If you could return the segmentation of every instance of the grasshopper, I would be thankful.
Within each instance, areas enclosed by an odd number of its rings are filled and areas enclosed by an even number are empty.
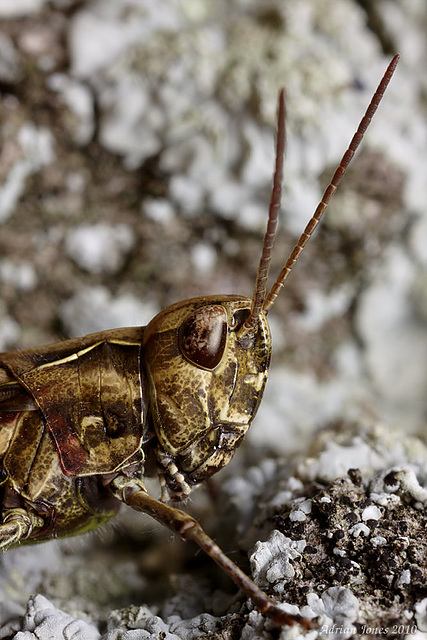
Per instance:
[[[113,517],[122,503],[151,516],[185,540],[193,540],[228,574],[260,611],[280,625],[299,623],[307,629],[312,623],[303,617],[287,613],[227,557],[193,517],[167,502],[184,500],[196,486],[226,465],[243,439],[260,404],[270,364],[271,340],[267,316],[292,268],[320,220],[350,162],[382,98],[398,62],[398,54],[391,61],[319,205],[268,293],[267,282],[280,208],[285,140],[285,102],[283,89],[279,92],[275,167],[268,221],[252,298],[236,295],[214,295],[182,301],[163,310],[146,326],[109,330],[22,352],[0,353],[0,547],[4,549],[22,542],[39,542],[55,537],[65,537],[92,530]],[[160,501],[148,495],[143,479],[152,469],[157,474],[162,489]]]

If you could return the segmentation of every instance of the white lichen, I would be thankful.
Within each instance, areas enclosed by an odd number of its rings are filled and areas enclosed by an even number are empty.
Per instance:
[[[381,511],[378,507],[374,505],[370,505],[363,510],[362,515],[362,519],[363,521],[372,520],[379,520],[381,517]]]
[[[320,598],[315,594],[310,592],[307,596],[307,602],[311,612],[320,618],[319,622],[323,633],[333,632],[337,627],[342,630],[342,637],[351,637],[355,632],[355,628],[352,624],[356,621],[360,605],[358,598],[354,595],[350,589],[343,587],[331,587],[323,592]],[[305,615],[306,610],[303,606],[301,610],[302,615]]]
[[[99,223],[94,225],[83,225],[70,232],[66,238],[65,245],[68,255],[82,268],[91,273],[101,273],[112,274],[118,271],[123,265],[128,254],[135,242],[134,232],[127,224],[110,225],[105,223]]]
[[[421,632],[427,632],[427,598],[425,598],[415,604],[415,617],[418,627]]]
[[[74,296],[61,305],[60,316],[63,323],[70,335],[85,335],[98,331],[127,326],[142,326],[147,324],[159,311],[158,307],[152,303],[147,302],[143,303],[131,294],[126,294],[113,298],[108,290],[101,286],[83,288]]]
[[[68,640],[100,640],[101,636],[96,626],[81,618],[77,618],[57,608],[46,598],[39,594],[29,600],[27,610],[23,624],[23,630],[18,632],[14,637],[14,640],[52,640],[52,638]]]
[[[283,535],[279,530],[274,530],[266,542],[257,542],[250,556],[251,568],[252,574],[256,583],[263,588],[272,586],[277,593],[284,593],[286,582],[295,576],[295,571],[292,565],[292,560],[300,557],[306,545],[304,540],[294,541]]]

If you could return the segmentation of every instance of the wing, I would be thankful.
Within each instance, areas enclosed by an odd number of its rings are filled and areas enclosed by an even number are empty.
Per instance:
[[[24,389],[22,385],[18,382],[4,369],[0,368],[0,416],[6,412],[34,411],[38,410],[31,395]]]
[[[0,412],[39,409],[54,440],[64,473],[72,477],[114,472],[124,467],[135,453],[141,450],[146,420],[146,397],[140,363],[140,353],[143,327],[107,331],[27,351],[0,354],[0,369],[3,373],[3,384],[0,377]]]

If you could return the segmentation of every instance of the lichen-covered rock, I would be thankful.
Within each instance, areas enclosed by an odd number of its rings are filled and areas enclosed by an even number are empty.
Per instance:
[[[280,487],[287,481],[278,467],[274,488],[283,499],[281,508],[274,493],[260,509],[275,528],[266,543],[256,543],[251,555],[253,575],[260,585],[299,607],[302,614],[318,618],[320,626],[332,630],[334,626],[347,628],[348,635],[369,636],[368,628],[379,627],[386,629],[415,625],[418,618],[422,621],[423,602],[426,594],[427,574],[427,447],[420,441],[377,427],[354,428],[340,434],[329,431],[322,435],[314,446],[315,454],[301,462],[295,475],[303,484],[284,494]],[[347,475],[332,479],[334,465],[341,463],[352,450],[354,463],[358,460],[357,449],[364,451],[365,470],[347,467]],[[338,609],[326,604],[328,598],[339,598],[342,606]],[[399,458],[400,466],[392,466]],[[262,522],[262,514],[255,521]]]
[[[179,299],[215,292],[251,294],[271,185],[276,94],[282,84],[287,90],[288,132],[283,219],[274,261],[275,274],[317,203],[393,51],[402,53],[399,68],[364,144],[326,216],[320,235],[307,251],[270,316],[274,339],[274,362],[260,414],[237,457],[218,504],[210,508],[196,496],[189,506],[237,562],[258,542],[255,576],[292,611],[320,617],[330,636],[382,634],[393,612],[404,623],[403,606],[407,606],[409,625],[427,631],[426,596],[422,589],[425,559],[425,450],[406,433],[425,430],[427,374],[426,199],[427,127],[425,117],[427,4],[394,0],[371,3],[346,0],[273,0],[263,3],[234,0],[162,0],[1,0],[0,203],[0,349],[29,347],[118,325],[145,324],[159,309]],[[13,550],[0,559],[0,637],[23,631],[23,615],[31,594],[46,595],[59,622],[77,611],[85,611],[101,633],[124,639],[166,635],[246,640],[297,637],[298,628],[278,630],[240,596],[223,594],[229,588],[192,546],[174,542],[152,525],[127,517],[93,537]],[[131,230],[132,239],[84,233],[80,247],[78,231],[101,227],[114,231],[121,225]],[[366,409],[399,432],[361,428]],[[344,423],[343,432],[326,431],[313,448],[313,432],[333,421]],[[129,603],[134,603],[141,628],[132,628],[132,616],[125,618]],[[326,537],[326,524],[338,533],[338,539]],[[360,426],[348,432],[348,417]],[[302,453],[301,464],[295,468],[295,452]],[[282,459],[261,459],[271,451]]]

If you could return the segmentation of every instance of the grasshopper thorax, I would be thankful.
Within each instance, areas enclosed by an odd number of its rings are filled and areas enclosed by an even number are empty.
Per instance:
[[[157,458],[166,470],[166,479],[172,491],[177,492],[177,484],[196,484],[210,476],[228,463],[245,435],[260,403],[267,376],[271,352],[271,337],[265,313],[260,315],[251,345],[248,349],[240,343],[239,332],[250,312],[251,300],[245,297],[224,295],[191,299],[174,304],[157,315],[145,329],[143,343],[143,361],[150,392],[150,411],[158,443]],[[186,482],[177,481],[177,472]]]

